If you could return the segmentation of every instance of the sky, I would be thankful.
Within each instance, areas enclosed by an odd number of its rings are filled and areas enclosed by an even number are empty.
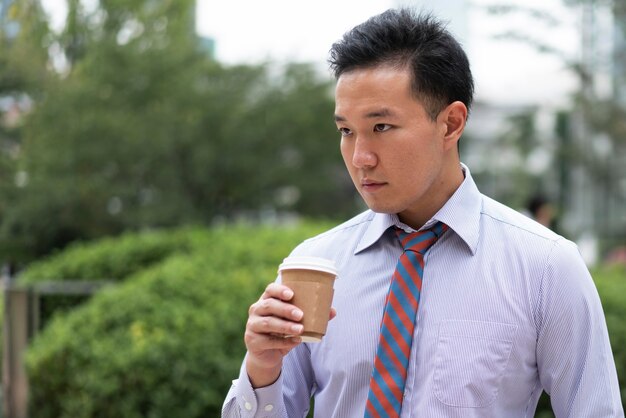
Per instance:
[[[458,36],[468,54],[475,78],[477,99],[504,105],[537,104],[557,107],[564,103],[576,84],[574,77],[565,67],[561,60],[537,52],[531,47],[519,41],[497,40],[493,36],[509,31],[514,31],[547,41],[570,57],[577,57],[579,40],[578,18],[572,10],[564,7],[561,0],[473,0],[470,5],[469,0],[321,0],[310,1],[283,0],[197,0],[196,19],[197,33],[215,39],[217,59],[227,64],[299,61],[311,62],[325,69],[329,47],[352,27],[389,8],[405,3],[417,4],[448,22],[449,29]],[[546,22],[523,12],[497,16],[485,12],[485,6],[494,3],[516,4],[528,8],[537,8],[558,17],[559,22]],[[56,25],[61,25],[65,0],[42,0]]]

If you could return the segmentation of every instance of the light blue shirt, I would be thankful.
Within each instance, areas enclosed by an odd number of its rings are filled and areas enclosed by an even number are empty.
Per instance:
[[[574,244],[519,213],[481,194],[472,179],[468,169],[464,166],[465,180],[456,192],[423,228],[439,220],[451,227],[426,254],[423,283],[413,340],[401,417],[517,418],[533,417],[542,389],[549,393],[556,417],[586,418],[623,417],[619,387],[604,316],[597,291],[587,269]],[[337,311],[322,342],[300,344],[285,357],[280,378],[273,385],[253,390],[243,366],[224,403],[222,417],[306,417],[311,396],[315,396],[315,418],[363,418],[385,299],[395,265],[403,249],[390,228],[394,225],[411,230],[394,216],[367,211],[344,224],[302,243],[291,254],[332,258],[338,267],[333,304]]]

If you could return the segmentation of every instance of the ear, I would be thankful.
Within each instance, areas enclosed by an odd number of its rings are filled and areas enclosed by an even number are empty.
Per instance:
[[[459,101],[455,101],[442,110],[438,116],[438,123],[440,126],[443,134],[444,146],[446,150],[457,147],[457,143],[463,133],[465,126],[468,112],[465,104]]]

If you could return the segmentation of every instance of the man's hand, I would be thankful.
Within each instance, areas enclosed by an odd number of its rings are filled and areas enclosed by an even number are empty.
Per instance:
[[[299,322],[303,316],[303,312],[298,308],[289,302],[293,297],[293,292],[289,287],[276,283],[271,283],[266,288],[259,300],[250,306],[244,338],[248,353],[246,363],[246,369],[251,383],[254,388],[262,387],[270,385],[276,381],[280,374],[283,359],[289,351],[301,343],[300,335],[303,331],[303,326]],[[336,311],[331,308],[330,319],[336,316]]]
[[[244,339],[248,352],[246,367],[251,383],[254,388],[270,385],[278,379],[282,365],[282,359],[289,351],[301,342],[299,335],[303,332],[303,326],[299,322],[302,318],[303,312],[289,302],[293,297],[293,291],[286,286],[276,283],[271,283],[266,288],[259,300],[250,306]]]

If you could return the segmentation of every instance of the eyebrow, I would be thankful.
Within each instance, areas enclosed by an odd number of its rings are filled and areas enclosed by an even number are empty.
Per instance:
[[[375,111],[369,112],[365,114],[365,118],[373,118],[386,117],[393,116],[394,114],[390,109],[386,108],[382,108],[382,109]],[[346,118],[340,115],[335,114],[334,119],[337,122],[345,122]]]

